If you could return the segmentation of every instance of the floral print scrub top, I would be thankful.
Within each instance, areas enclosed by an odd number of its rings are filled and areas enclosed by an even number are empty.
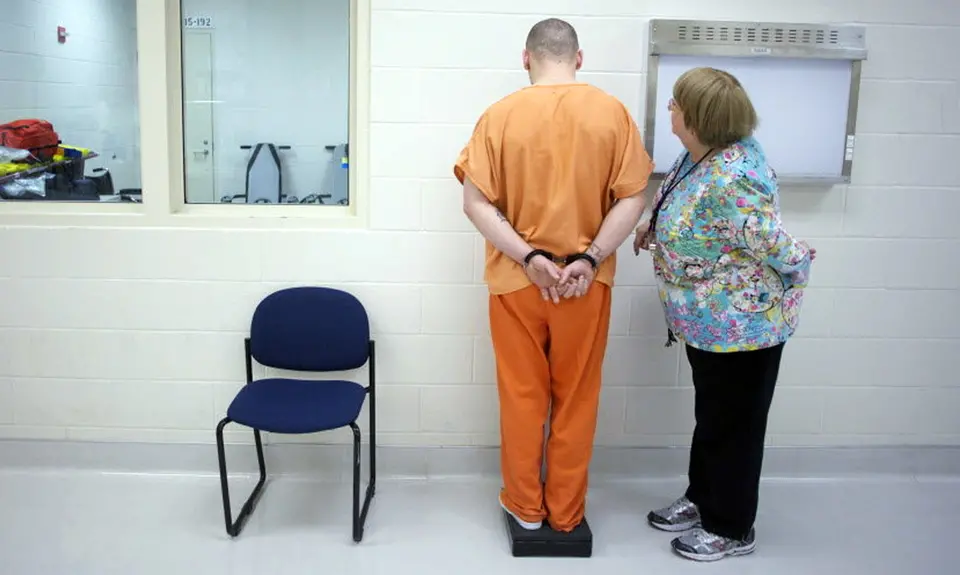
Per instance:
[[[656,194],[654,206],[677,178],[687,174],[667,196],[656,219],[654,266],[668,327],[677,339],[697,349],[718,352],[746,351],[772,347],[787,340],[796,331],[804,288],[808,281],[811,262],[809,249],[784,231],[780,219],[776,173],[768,166],[763,150],[755,139],[748,137],[706,160],[686,174],[694,165],[686,153],[678,159]]]

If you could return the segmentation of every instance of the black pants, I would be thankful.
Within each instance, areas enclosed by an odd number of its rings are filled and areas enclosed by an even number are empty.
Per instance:
[[[782,344],[775,347],[756,351],[725,353],[706,352],[687,346],[687,354],[692,370],[695,393],[695,409],[696,425],[693,437],[689,466],[689,485],[686,496],[699,507],[703,528],[709,532],[729,538],[742,539],[749,533],[756,519],[759,487],[768,414],[775,388],[783,348]]]

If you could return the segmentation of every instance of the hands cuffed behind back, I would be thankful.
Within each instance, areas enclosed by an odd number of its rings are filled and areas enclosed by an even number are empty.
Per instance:
[[[572,297],[583,297],[587,292],[595,277],[595,271],[589,260],[583,259],[579,259],[563,268],[559,282],[560,290],[562,297],[568,299]]]
[[[596,275],[596,259],[588,253],[575,256],[568,258],[569,263],[562,269],[547,255],[536,250],[529,254],[523,263],[524,270],[531,282],[538,286],[544,299],[555,303],[559,303],[560,298],[583,297],[588,291]]]
[[[552,260],[543,255],[537,254],[524,263],[524,270],[531,282],[539,287],[544,300],[552,300],[557,304],[559,300],[558,284],[561,276],[561,270]]]

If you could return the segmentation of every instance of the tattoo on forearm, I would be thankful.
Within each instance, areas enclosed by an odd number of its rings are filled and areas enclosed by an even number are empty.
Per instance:
[[[498,218],[501,222],[508,223],[507,219],[502,213],[499,209],[495,209],[495,212]]]
[[[590,255],[592,257],[599,263],[603,258],[603,254],[601,248],[595,244],[591,244],[589,248],[586,250],[586,254]]]

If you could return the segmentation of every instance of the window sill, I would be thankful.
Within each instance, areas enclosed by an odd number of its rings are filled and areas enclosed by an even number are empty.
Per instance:
[[[191,205],[179,206],[171,213],[155,212],[149,204],[126,203],[64,202],[0,202],[0,226],[13,227],[79,227],[145,227],[235,229],[359,229],[365,227],[366,222],[355,206],[291,205]]]

